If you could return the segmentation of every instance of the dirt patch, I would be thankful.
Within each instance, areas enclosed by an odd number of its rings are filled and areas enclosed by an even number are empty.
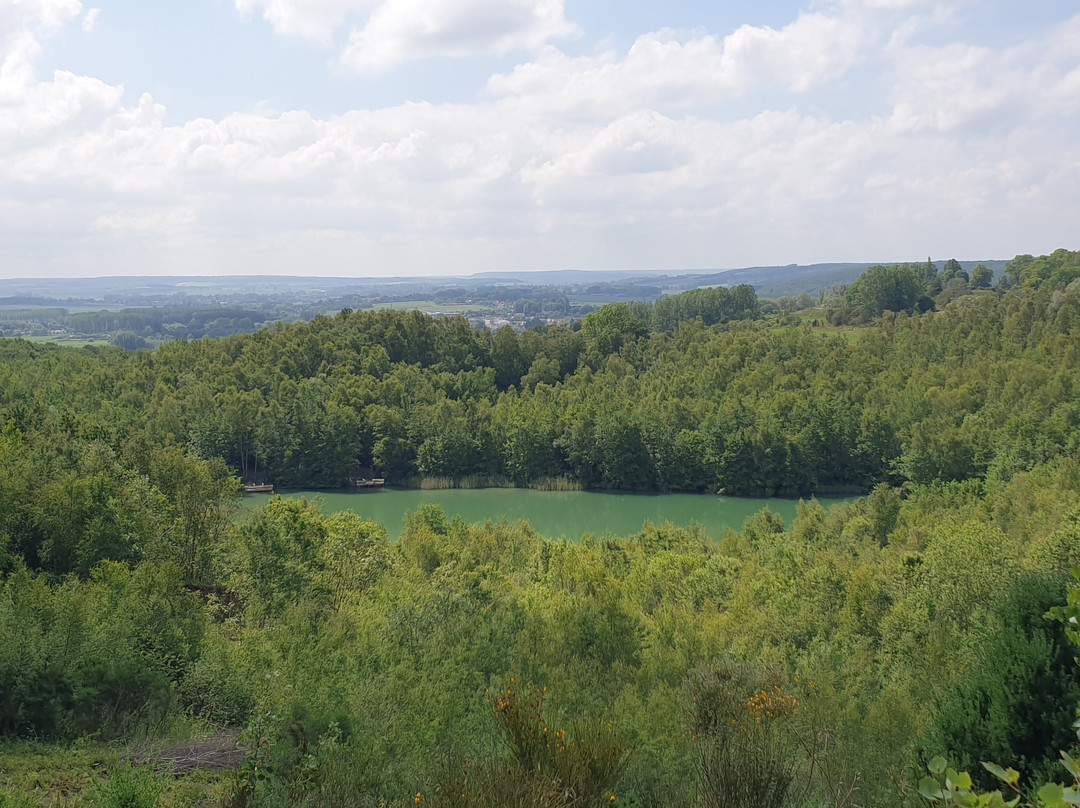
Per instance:
[[[175,775],[184,775],[196,770],[238,770],[246,751],[238,746],[239,730],[223,730],[213,736],[187,745],[168,748],[155,755],[142,757],[138,762],[152,762],[162,771],[169,771]]]

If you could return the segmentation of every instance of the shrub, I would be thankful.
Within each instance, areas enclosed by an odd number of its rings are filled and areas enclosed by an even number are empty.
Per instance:
[[[150,766],[134,766],[123,764],[111,772],[106,781],[96,783],[88,792],[85,799],[87,805],[97,808],[155,808],[164,790],[164,782]]]
[[[688,682],[690,724],[697,751],[696,779],[702,805],[706,808],[778,808],[785,805],[796,776],[797,755],[786,725],[799,706],[795,697],[785,692],[774,675],[767,670],[730,661],[704,667],[692,674]]]
[[[531,689],[521,695],[512,684],[492,698],[491,707],[510,755],[510,761],[496,759],[477,763],[467,761],[460,771],[450,772],[441,778],[429,800],[440,808],[477,808],[503,806],[578,808],[607,804],[615,800],[614,788],[629,762],[629,753],[618,739],[610,722],[572,722],[570,729],[562,729],[544,715],[545,690]],[[423,803],[423,794],[417,794],[417,804]]]
[[[1041,619],[1043,614],[1062,598],[1062,587],[1055,577],[1029,576],[1018,581],[1002,599],[997,611],[1002,627],[978,648],[978,664],[946,693],[939,706],[929,748],[942,749],[957,768],[971,771],[974,782],[983,789],[992,786],[995,780],[977,765],[984,760],[1007,760],[1036,777],[1048,777],[1057,766],[1058,750],[1066,747],[1073,738],[1069,726],[1072,710],[1080,699],[1080,673],[1061,625]]]
[[[91,582],[70,581],[54,586],[22,569],[0,583],[0,735],[32,735],[63,738],[88,733],[116,736],[138,721],[162,719],[172,704],[174,684],[197,656],[204,623],[197,601],[182,589],[181,573],[174,566],[145,564],[133,569],[115,562],[103,562],[94,569]]]

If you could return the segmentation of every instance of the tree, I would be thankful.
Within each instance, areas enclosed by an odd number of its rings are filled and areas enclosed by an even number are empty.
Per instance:
[[[298,602],[315,582],[322,569],[320,550],[326,542],[327,527],[316,505],[304,499],[286,499],[274,496],[266,506],[256,511],[250,519],[235,529],[235,540],[230,545],[232,577],[230,584],[246,598],[250,607],[261,616],[281,614],[290,603]]]
[[[160,560],[168,559],[176,562],[183,571],[187,584],[204,583],[210,577],[212,554],[226,535],[243,489],[241,481],[232,473],[221,459],[203,460],[175,445],[155,449],[151,455],[149,465],[150,480],[169,500],[175,522],[168,539],[154,549]]]
[[[626,304],[606,304],[601,309],[586,316],[582,325],[582,332],[590,349],[600,358],[617,353],[627,341],[639,338],[648,332],[645,323],[633,315]]]
[[[988,268],[985,264],[979,263],[972,271],[970,281],[970,286],[974,289],[987,289],[991,287],[993,279],[993,271]]]
[[[923,288],[919,278],[914,270],[907,266],[876,266],[870,268],[845,291],[845,303],[861,320],[869,320],[885,311],[908,311],[914,309],[923,295]]]
[[[131,331],[116,331],[110,340],[111,344],[122,348],[126,350],[134,351],[148,348],[149,346],[145,339]]]
[[[994,780],[977,765],[982,760],[1009,761],[1039,778],[1054,776],[1058,761],[1058,750],[1067,747],[1075,737],[1070,727],[1075,707],[1080,700],[1080,672],[1062,626],[1044,619],[1046,611],[1062,600],[1062,587],[1057,577],[1028,575],[1018,580],[1000,600],[996,611],[1001,627],[978,647],[979,661],[940,698],[930,747],[940,749],[961,768],[971,768],[974,780],[984,787],[992,787]]]
[[[495,382],[499,390],[505,391],[511,386],[520,384],[522,376],[525,372],[525,364],[516,333],[510,326],[504,326],[494,333],[492,340],[491,357],[495,372]]]

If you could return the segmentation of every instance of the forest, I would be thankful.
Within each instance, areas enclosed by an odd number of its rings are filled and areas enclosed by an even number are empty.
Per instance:
[[[929,264],[869,268],[857,281],[805,306],[758,299],[751,286],[703,288],[650,301],[608,304],[575,325],[491,331],[410,311],[350,311],[233,336],[169,342],[152,351],[0,341],[0,806],[559,806],[848,807],[1078,804],[1078,635],[1080,541],[1080,253],[1060,250],[1046,257],[1017,256],[999,277]],[[324,514],[314,502],[275,497],[251,512],[237,508],[245,479],[287,487],[336,488],[361,469],[400,485],[569,487],[804,497],[792,525],[764,509],[735,532],[645,523],[637,534],[552,541],[522,521],[467,524],[428,505],[410,514],[398,541],[359,513]],[[813,496],[843,492],[858,496],[827,511]]]

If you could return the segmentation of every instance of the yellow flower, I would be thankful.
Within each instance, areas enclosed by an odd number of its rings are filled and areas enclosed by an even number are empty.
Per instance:
[[[418,791],[414,799],[414,804],[419,805],[422,801],[422,794]]]

